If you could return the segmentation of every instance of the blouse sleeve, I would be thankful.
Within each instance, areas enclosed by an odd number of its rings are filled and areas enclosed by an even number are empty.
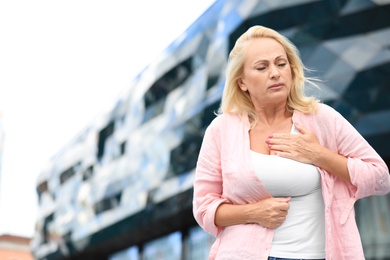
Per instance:
[[[356,199],[357,199],[373,195],[386,195],[390,190],[390,182],[389,169],[381,157],[351,124],[336,111],[335,126],[336,124],[336,140],[338,152],[349,159],[347,164],[350,176],[351,182],[357,189],[356,194]]]
[[[220,147],[221,149],[220,139],[216,133],[217,131],[214,119],[214,121],[207,129],[204,136],[197,163],[194,184],[193,211],[194,216],[199,225],[207,232],[216,236],[221,230],[221,228],[215,225],[215,214],[216,210],[220,204],[228,202],[227,199],[222,198],[222,180],[220,154]]]

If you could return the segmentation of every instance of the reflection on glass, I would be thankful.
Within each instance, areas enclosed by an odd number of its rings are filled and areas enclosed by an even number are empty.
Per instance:
[[[176,232],[161,238],[152,241],[145,244],[142,256],[142,260],[181,260],[182,250],[182,236],[180,232]]]
[[[197,226],[192,228],[189,231],[189,235],[188,242],[189,240],[188,251],[188,259],[193,260],[197,260],[208,259],[209,252],[212,244],[215,240],[215,237],[203,231],[200,227]]]
[[[131,247],[126,249],[109,256],[108,260],[138,260],[139,258],[139,251],[138,247],[134,246]]]

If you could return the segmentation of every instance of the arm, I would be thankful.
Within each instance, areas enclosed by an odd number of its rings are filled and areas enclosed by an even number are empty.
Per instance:
[[[300,131],[301,135],[281,134],[275,134],[268,139],[266,141],[275,152],[280,156],[315,165],[336,176],[346,181],[357,188],[357,198],[360,198],[372,195],[384,195],[390,191],[390,182],[389,171],[384,161],[352,125],[337,112],[328,107],[318,120],[321,124],[317,126],[319,132],[324,131],[333,131],[333,140],[325,140],[322,135],[323,143],[332,143],[331,148],[320,145],[316,137],[305,128],[296,124],[296,128]],[[330,125],[333,129],[327,129],[326,125]]]
[[[288,212],[289,206],[289,201],[292,199],[290,198],[270,198],[261,200],[257,203],[241,205],[221,204],[217,209],[215,220],[216,225],[225,227],[228,226],[242,224],[258,224],[264,227],[271,228],[276,228],[280,226],[285,220]]]
[[[312,161],[312,164],[322,169],[335,175],[344,180],[348,183],[351,183],[351,181],[347,164],[349,160],[345,157],[326,148],[322,146],[319,146],[317,151],[311,153],[310,161]]]
[[[193,213],[196,220],[201,227],[207,232],[211,234],[216,235],[220,232],[220,228],[215,225],[214,221],[215,217],[215,213],[220,204],[225,203],[229,203],[228,199],[222,197],[222,177],[220,157],[220,144],[214,132],[216,130],[214,122],[207,128],[205,133],[199,154],[196,169],[196,173],[194,182]]]
[[[347,158],[347,165],[352,185],[357,186],[357,198],[367,197],[373,195],[386,195],[390,190],[390,182],[389,169],[383,160],[371,146],[349,122],[338,113],[337,112],[336,123],[336,139],[338,152]]]

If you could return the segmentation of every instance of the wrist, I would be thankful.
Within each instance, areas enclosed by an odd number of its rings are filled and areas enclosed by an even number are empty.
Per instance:
[[[330,150],[322,146],[319,146],[318,149],[317,149],[311,153],[311,163],[316,166],[322,168],[323,164],[326,160],[327,156],[329,156],[329,154]]]

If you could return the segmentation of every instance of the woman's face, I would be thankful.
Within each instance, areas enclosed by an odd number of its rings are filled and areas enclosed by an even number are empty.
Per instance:
[[[292,86],[292,74],[290,65],[288,61],[286,53],[282,45],[275,40],[270,38],[256,38],[251,40],[248,44],[243,67],[243,72],[240,79],[238,81],[240,88],[244,91],[248,91],[256,108],[261,107],[285,105]]]

